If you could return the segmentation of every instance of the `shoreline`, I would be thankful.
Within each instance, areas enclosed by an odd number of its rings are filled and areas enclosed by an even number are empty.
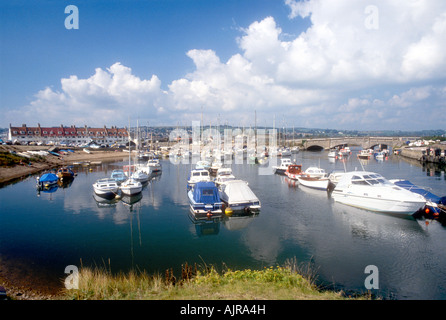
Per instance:
[[[41,172],[46,170],[50,170],[55,168],[74,164],[77,162],[103,162],[122,160],[128,158],[128,154],[119,149],[115,150],[102,149],[90,150],[90,153],[86,153],[81,149],[75,149],[74,152],[70,152],[64,155],[59,156],[51,155],[44,157],[42,161],[8,167],[0,167],[0,187],[2,187],[21,178]],[[2,145],[0,147],[0,151],[5,152],[22,152],[36,150],[42,150],[47,151],[51,147],[19,146],[8,146]]]

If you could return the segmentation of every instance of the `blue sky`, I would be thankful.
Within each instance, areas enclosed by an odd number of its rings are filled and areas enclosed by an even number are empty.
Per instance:
[[[388,129],[405,130],[446,129],[446,40],[446,4],[442,1],[376,1],[371,5],[369,1],[353,0],[206,0],[10,1],[0,0],[0,96],[1,128],[11,125],[57,125],[126,126],[129,116],[143,124],[164,125],[191,125],[191,121],[200,120],[203,110],[205,122],[252,126],[255,110],[260,125],[272,125],[275,117],[277,126],[375,130]],[[64,22],[68,15],[64,11],[67,5],[76,5],[79,11],[79,29],[66,30]]]

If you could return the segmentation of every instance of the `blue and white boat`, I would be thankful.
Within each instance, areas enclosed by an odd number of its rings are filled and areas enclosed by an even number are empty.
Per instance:
[[[122,169],[116,169],[112,171],[111,175],[111,179],[115,180],[117,183],[121,183],[128,179],[127,178],[127,177]]]
[[[201,217],[206,218],[217,217],[222,215],[222,202],[219,195],[219,191],[217,187],[214,182],[210,181],[206,182],[202,181],[195,184],[193,188],[188,191],[188,196],[190,204],[190,208],[197,218]]]
[[[388,180],[399,187],[420,195],[426,199],[426,204],[423,209],[424,213],[429,215],[438,216],[443,213],[444,215],[446,212],[446,196],[441,197],[436,195],[431,192],[420,187],[407,180],[401,179]]]
[[[208,161],[205,160],[201,160],[197,162],[195,167],[196,169],[200,169],[209,170],[211,166],[211,163]]]
[[[193,188],[196,183],[202,181],[211,181],[211,179],[209,171],[204,169],[193,169],[195,170],[191,170],[190,176],[188,177],[187,184],[187,188],[188,192],[191,188]]]
[[[52,173],[44,173],[43,175],[37,178],[37,187],[42,189],[47,188],[49,188],[57,184],[58,180],[58,176],[56,174]]]
[[[117,183],[114,179],[108,178],[102,178],[98,180],[93,184],[93,188],[96,195],[103,197],[108,197],[113,198],[117,195],[119,188],[118,184]]]

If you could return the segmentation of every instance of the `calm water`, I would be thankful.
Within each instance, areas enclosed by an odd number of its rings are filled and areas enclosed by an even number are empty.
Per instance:
[[[372,291],[387,299],[446,299],[446,227],[437,221],[399,217],[369,212],[335,203],[323,192],[310,190],[293,184],[284,176],[259,174],[257,165],[233,164],[232,169],[236,176],[247,181],[262,203],[262,210],[257,217],[227,218],[217,223],[194,223],[190,217],[185,182],[192,165],[174,165],[168,160],[162,160],[163,171],[146,186],[139,201],[130,205],[121,201],[114,203],[99,203],[93,196],[92,184],[99,178],[109,176],[112,170],[126,163],[104,164],[87,168],[75,167],[78,174],[72,184],[53,193],[36,193],[35,176],[0,189],[0,236],[1,258],[5,261],[21,262],[20,272],[34,274],[51,283],[59,283],[65,277],[64,270],[67,265],[104,266],[116,272],[135,268],[163,274],[166,269],[173,268],[177,275],[183,263],[211,264],[221,270],[224,265],[230,268],[260,268],[273,265],[283,265],[286,260],[296,258],[299,263],[308,264],[316,271],[320,282],[344,290],[364,291],[365,267],[373,264],[379,269],[379,290]],[[369,160],[365,169],[380,173],[389,179],[405,178],[420,186],[430,187],[433,193],[441,196],[446,195],[446,179],[443,170],[426,170],[417,164],[413,164],[392,155],[387,161]],[[354,155],[346,162],[329,163],[326,152],[302,152],[292,157],[305,168],[318,164],[328,172],[334,169],[360,170],[361,166]]]

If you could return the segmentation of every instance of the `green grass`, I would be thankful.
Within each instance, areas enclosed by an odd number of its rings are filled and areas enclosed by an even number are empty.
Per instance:
[[[271,267],[258,270],[227,270],[219,273],[214,267],[201,268],[205,271],[198,271],[196,265],[194,269],[186,264],[183,268],[181,279],[177,280],[168,269],[165,275],[149,275],[145,272],[133,271],[126,274],[121,273],[113,276],[108,270],[83,268],[79,271],[79,289],[65,290],[63,298],[69,299],[90,300],[219,300],[253,300],[257,299],[276,300],[341,300],[350,299],[341,292],[320,289],[315,285],[310,276],[303,276],[288,266],[284,267]],[[359,297],[359,299],[371,299],[368,295]]]
[[[27,164],[30,162],[41,162],[45,159],[39,156],[34,156],[30,158],[26,158],[18,155],[7,152],[0,152],[0,167],[8,167],[21,164]]]

